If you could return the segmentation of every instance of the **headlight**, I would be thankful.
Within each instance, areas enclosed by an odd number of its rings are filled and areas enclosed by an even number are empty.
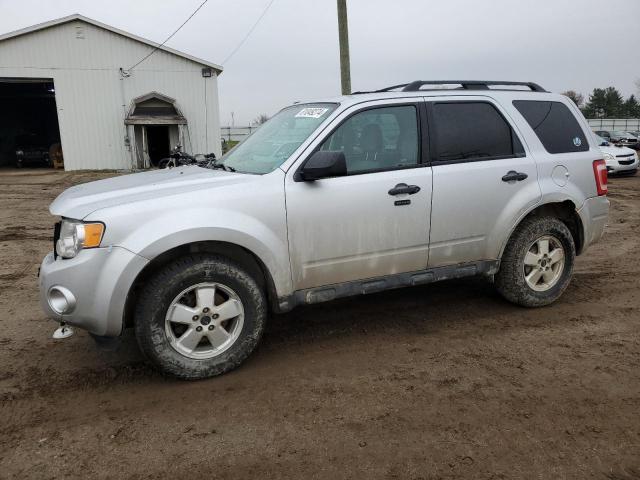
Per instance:
[[[17,156],[23,156],[24,154],[25,153],[21,150],[17,150],[16,153]]]
[[[614,156],[612,154],[608,153],[604,153],[604,157],[605,161],[612,161],[614,160]]]
[[[86,223],[75,220],[63,219],[60,228],[60,235],[56,243],[56,253],[63,258],[74,258],[82,248],[94,248],[99,246],[104,232],[104,224],[100,223]]]

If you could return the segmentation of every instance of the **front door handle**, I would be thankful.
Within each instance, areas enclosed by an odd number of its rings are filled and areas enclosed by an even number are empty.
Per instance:
[[[416,185],[408,185],[404,183],[399,183],[393,188],[388,191],[388,194],[393,196],[403,194],[407,194],[412,195],[420,191],[420,187]]]
[[[522,181],[529,177],[526,173],[521,172],[517,172],[513,170],[512,170],[506,173],[502,178],[502,181],[506,182],[517,181]]]

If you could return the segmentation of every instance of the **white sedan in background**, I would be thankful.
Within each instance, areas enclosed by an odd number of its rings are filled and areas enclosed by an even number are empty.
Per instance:
[[[600,149],[603,153],[606,164],[607,171],[612,174],[621,174],[634,175],[638,171],[639,165],[639,160],[638,153],[634,150],[630,148],[611,144],[605,139],[595,134]]]

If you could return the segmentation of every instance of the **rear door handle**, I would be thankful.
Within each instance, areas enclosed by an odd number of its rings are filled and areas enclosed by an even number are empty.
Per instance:
[[[526,173],[521,172],[517,172],[513,170],[512,170],[506,173],[502,178],[502,181],[506,182],[517,181],[522,181],[529,177]]]
[[[399,183],[393,188],[388,191],[388,194],[393,196],[403,194],[407,194],[411,195],[420,192],[420,187],[416,185],[408,185],[404,183]]]

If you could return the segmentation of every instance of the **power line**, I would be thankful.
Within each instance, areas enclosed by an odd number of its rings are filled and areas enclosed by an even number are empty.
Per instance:
[[[157,51],[168,41],[175,35],[179,32],[181,28],[183,28],[200,9],[206,4],[208,0],[204,0],[178,28],[161,43],[155,47],[152,51],[128,69],[129,72],[147,59]]]
[[[236,47],[232,51],[222,63],[223,67],[229,60],[243,45],[255,29],[267,12],[275,0],[270,0],[270,1],[256,21],[252,26],[244,37]]]

